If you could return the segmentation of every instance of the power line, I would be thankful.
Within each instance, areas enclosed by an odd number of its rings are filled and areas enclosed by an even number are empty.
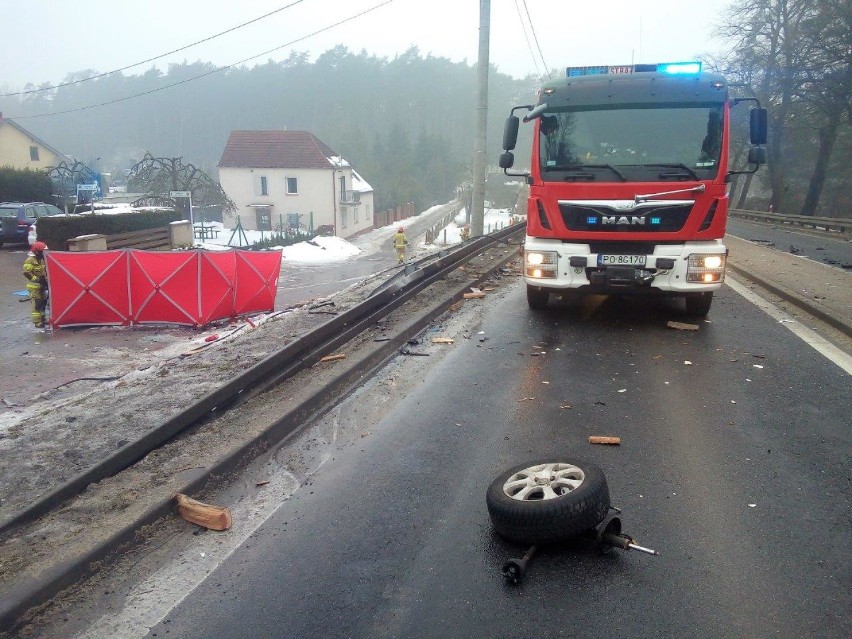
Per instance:
[[[526,0],[522,0],[527,16],[533,36],[546,72],[549,79],[550,75],[549,68],[545,62],[537,36],[531,19],[527,5]]]
[[[292,45],[324,32],[360,17],[394,1],[395,0],[386,0],[377,5],[323,28],[274,48],[222,67],[170,84],[151,90],[98,104],[92,105],[56,112],[52,112],[26,116],[8,116],[8,119],[19,120],[32,119],[83,111],[104,106],[110,105],[148,95],[193,81],[237,66]]]
[[[515,0],[515,4],[517,12],[522,29],[527,45],[529,51],[534,65],[536,70],[536,74],[541,78],[543,77],[540,71],[535,54],[532,49],[531,43],[529,39],[522,15],[520,11],[520,7],[517,0]]]
[[[7,97],[25,95],[56,89],[62,87],[73,85],[100,78],[127,70],[162,58],[182,51],[232,32],[285,10],[290,8],[304,1],[305,0],[295,0],[294,2],[244,23],[203,39],[173,50],[145,60],[114,70],[98,74],[90,77],[46,87],[11,93],[0,94],[0,97]]]

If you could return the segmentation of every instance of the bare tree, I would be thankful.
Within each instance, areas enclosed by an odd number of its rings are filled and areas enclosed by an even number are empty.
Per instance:
[[[852,5],[846,0],[817,0],[817,13],[811,22],[807,25],[815,41],[814,56],[801,91],[801,95],[814,126],[818,143],[818,154],[801,210],[801,215],[814,215],[817,210],[832,156],[841,126],[848,126],[852,120],[852,12]]]
[[[803,150],[788,148],[788,134],[795,128],[809,127],[816,132],[814,146],[818,146],[802,213],[813,214],[816,210],[834,145],[844,115],[849,116],[850,5],[847,0],[746,0],[731,7],[720,31],[732,44],[731,52],[719,65],[720,70],[770,108],[770,131],[768,168],[772,207],[779,212],[789,208],[791,198],[789,173],[793,159],[806,155]]]
[[[156,158],[147,152],[144,157],[131,168],[128,178],[128,189],[147,194],[142,198],[146,203],[167,201],[174,204],[169,195],[171,191],[188,191],[192,194],[193,206],[221,206],[223,214],[232,214],[236,209],[234,202],[227,196],[218,182],[192,164],[184,164],[181,157],[171,158]]]
[[[90,184],[97,181],[103,189],[103,185],[94,171],[83,163],[75,160],[70,164],[62,160],[57,166],[48,167],[45,171],[51,180],[62,203],[64,210],[68,213],[68,203],[72,198],[76,203],[77,185],[82,184]]]

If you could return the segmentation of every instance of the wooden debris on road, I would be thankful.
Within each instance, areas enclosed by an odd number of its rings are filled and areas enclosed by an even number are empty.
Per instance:
[[[449,306],[449,311],[454,312],[458,310],[462,306],[463,302],[461,300],[457,302],[456,302]]]
[[[445,337],[433,337],[430,341],[434,344],[454,344],[454,339]]]
[[[337,361],[342,360],[346,358],[345,352],[340,354],[330,355],[322,357],[319,362],[326,362]]]
[[[471,287],[471,293],[464,293],[463,296],[464,299],[480,299],[485,297],[486,293],[480,290],[479,288]]]
[[[589,436],[588,440],[590,444],[613,445],[620,445],[621,442],[620,437],[606,436]]]
[[[667,327],[678,330],[695,331],[699,331],[699,326],[694,324],[685,323],[674,321],[667,322]]]
[[[230,512],[227,508],[207,504],[190,498],[182,493],[175,496],[179,513],[182,518],[190,522],[212,530],[222,531],[227,530],[232,526],[232,517]]]

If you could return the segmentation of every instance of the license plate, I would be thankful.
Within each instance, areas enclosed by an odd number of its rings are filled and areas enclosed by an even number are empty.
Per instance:
[[[600,254],[598,257],[598,266],[646,266],[646,255],[616,255]]]

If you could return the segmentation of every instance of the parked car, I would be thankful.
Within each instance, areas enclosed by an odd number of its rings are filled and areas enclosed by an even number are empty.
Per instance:
[[[5,243],[27,243],[29,239],[31,226],[41,217],[57,215],[64,215],[63,211],[52,205],[41,202],[24,203],[20,202],[5,202],[0,204],[0,221],[2,221],[2,229],[0,233],[0,246]],[[30,245],[36,239],[33,235]]]

